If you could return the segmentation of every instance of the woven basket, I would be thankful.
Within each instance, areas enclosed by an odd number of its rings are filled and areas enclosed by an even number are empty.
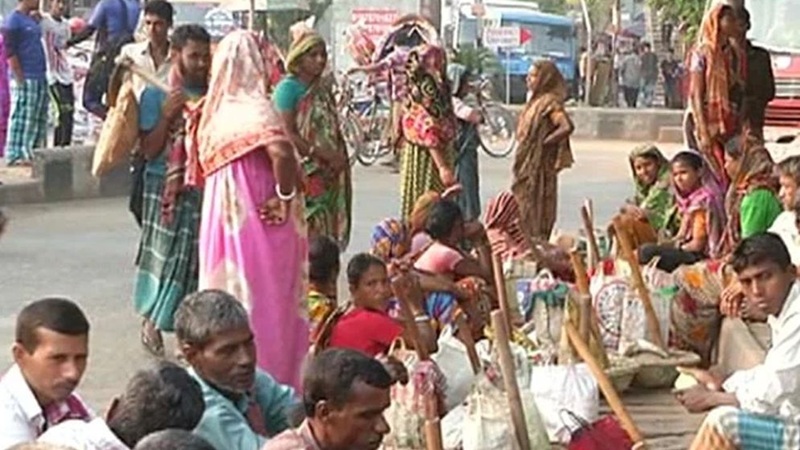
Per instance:
[[[640,369],[639,363],[633,358],[615,355],[609,355],[609,367],[605,371],[606,375],[611,379],[615,389],[618,393],[623,393],[630,387],[636,375]]]
[[[640,366],[640,368],[633,381],[634,386],[652,389],[668,387],[672,386],[678,376],[677,366],[683,366],[690,367],[698,365],[701,361],[700,356],[691,352],[674,349],[669,349],[669,358],[662,358],[661,356],[651,353],[641,353],[633,356]]]

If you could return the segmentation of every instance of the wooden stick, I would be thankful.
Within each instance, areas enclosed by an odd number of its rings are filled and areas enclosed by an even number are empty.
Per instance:
[[[643,443],[644,439],[635,423],[622,402],[611,381],[591,354],[588,345],[580,336],[578,332],[571,323],[565,321],[564,329],[567,333],[570,341],[576,351],[586,363],[597,381],[600,389],[604,395],[610,407],[619,420],[621,425],[626,431],[635,444]]]
[[[588,199],[585,205],[581,209],[581,215],[585,233],[588,244],[588,265],[590,269],[594,269],[599,261],[600,255],[599,248],[595,233],[593,219],[588,204]]]
[[[516,376],[516,372],[509,342],[509,330],[507,326],[506,318],[501,311],[494,311],[491,313],[492,325],[495,335],[495,345],[497,349],[499,357],[499,361],[507,395],[508,397],[512,422],[514,426],[516,438],[521,450],[530,450],[530,445],[524,410],[522,403]]]
[[[492,259],[493,271],[498,303],[499,303],[500,311],[503,313],[507,327],[509,331],[514,329],[512,321],[512,315],[510,311],[510,308],[507,297],[505,282],[502,265],[502,261],[499,255],[493,254]]]
[[[570,252],[570,258],[576,278],[576,285],[579,295],[579,329],[581,337],[587,342],[589,342],[590,325],[591,317],[591,297],[589,287],[589,280],[586,268],[576,249]]]
[[[443,450],[444,447],[441,428],[441,424],[438,412],[438,402],[436,396],[427,396],[425,400],[425,414],[426,418],[424,426],[424,431],[426,443],[426,450]]]
[[[622,252],[623,258],[629,263],[632,273],[635,287],[638,291],[645,310],[651,342],[663,349],[667,349],[661,335],[660,325],[651,301],[650,293],[644,281],[638,261],[633,252],[633,248],[631,244],[627,232],[620,227],[619,219],[615,218],[613,222],[618,243]]]
[[[455,322],[457,329],[457,333],[460,340],[465,346],[470,363],[474,373],[477,374],[481,372],[481,364],[479,356],[476,349],[474,340],[470,326],[466,318],[462,312],[457,312],[455,318]]]

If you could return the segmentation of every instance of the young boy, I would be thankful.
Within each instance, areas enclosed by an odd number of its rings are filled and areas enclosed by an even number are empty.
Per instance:
[[[54,146],[67,146],[71,144],[73,127],[74,99],[73,85],[74,79],[72,68],[67,60],[66,47],[71,35],[69,23],[64,17],[66,7],[63,0],[50,0],[50,6],[49,13],[43,14],[41,23],[47,66],[47,75],[48,89],[57,109],[57,126],[54,133]]]

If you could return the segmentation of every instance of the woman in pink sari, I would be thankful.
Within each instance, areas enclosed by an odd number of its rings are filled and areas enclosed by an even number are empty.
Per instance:
[[[200,289],[222,289],[236,296],[249,312],[257,349],[258,365],[279,381],[299,389],[301,365],[307,352],[309,339],[306,309],[302,300],[306,290],[307,243],[302,197],[299,193],[299,164],[267,95],[266,64],[256,36],[247,31],[236,31],[226,36],[217,47],[212,64],[211,79],[197,133],[197,157],[205,182],[199,249]]]

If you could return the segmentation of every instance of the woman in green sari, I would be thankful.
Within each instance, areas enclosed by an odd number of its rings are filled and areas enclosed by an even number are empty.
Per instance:
[[[287,75],[276,86],[273,95],[273,101],[277,110],[283,118],[286,131],[303,160],[303,167],[305,175],[304,191],[309,237],[326,236],[337,242],[343,251],[349,243],[351,224],[352,188],[350,168],[348,163],[346,145],[342,135],[332,92],[332,79],[326,74],[327,54],[325,42],[320,36],[312,32],[305,32],[298,36],[291,46],[286,58]]]
[[[629,154],[629,161],[635,187],[635,196],[631,199],[621,209],[623,221],[629,221],[633,224],[634,244],[654,243],[660,239],[670,238],[677,230],[678,223],[674,201],[674,196],[671,190],[671,173],[670,164],[658,148],[650,144],[646,144],[636,148]]]

